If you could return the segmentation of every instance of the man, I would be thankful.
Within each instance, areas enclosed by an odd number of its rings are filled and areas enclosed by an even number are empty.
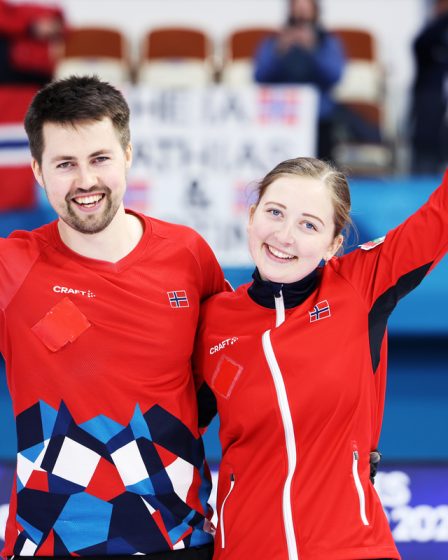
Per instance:
[[[18,442],[17,470],[6,531],[5,556],[128,556],[141,553],[152,559],[211,559],[212,542],[207,501],[210,487],[198,425],[197,402],[190,361],[200,301],[224,287],[223,273],[205,240],[188,228],[160,221],[123,209],[127,173],[132,161],[129,127],[129,107],[119,91],[94,77],[73,77],[48,84],[34,97],[25,119],[34,173],[59,219],[30,232],[19,231],[0,241],[0,349],[5,359],[8,382],[16,418]]]

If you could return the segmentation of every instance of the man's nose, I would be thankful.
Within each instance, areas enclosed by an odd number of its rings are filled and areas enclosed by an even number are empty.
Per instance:
[[[89,189],[97,184],[97,180],[96,173],[92,170],[90,166],[78,166],[77,183],[76,187],[85,190]]]

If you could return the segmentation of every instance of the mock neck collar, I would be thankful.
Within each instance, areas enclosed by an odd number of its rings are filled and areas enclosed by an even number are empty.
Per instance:
[[[289,309],[297,306],[303,302],[315,289],[318,281],[318,269],[314,270],[304,278],[296,282],[283,284],[262,279],[257,268],[252,275],[254,281],[248,289],[248,293],[252,300],[258,304],[271,309],[275,309],[275,302],[274,298],[278,296],[282,292],[285,308]]]

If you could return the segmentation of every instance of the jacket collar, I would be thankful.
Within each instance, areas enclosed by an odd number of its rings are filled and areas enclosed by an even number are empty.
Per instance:
[[[302,303],[316,288],[318,279],[318,269],[316,269],[304,278],[296,282],[284,284],[268,281],[262,279],[257,268],[252,275],[253,282],[248,289],[248,293],[252,300],[264,307],[274,309],[275,305],[274,299],[281,291],[284,299],[284,304],[287,309],[295,307]]]

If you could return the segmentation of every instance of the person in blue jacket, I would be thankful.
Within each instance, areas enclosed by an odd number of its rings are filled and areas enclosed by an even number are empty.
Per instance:
[[[343,45],[338,37],[325,29],[320,22],[319,4],[317,0],[289,0],[289,12],[287,22],[277,35],[271,36],[262,41],[256,53],[254,62],[255,82],[267,84],[310,84],[316,87],[319,93],[318,128],[317,157],[324,159],[331,159],[334,146],[340,136],[351,136],[357,140],[366,141],[378,141],[378,133],[359,116],[334,100],[331,91],[341,78],[345,69],[346,61]]]
[[[319,6],[316,0],[289,0],[289,15],[285,26],[280,30],[279,34],[268,38],[262,42],[256,54],[255,61],[255,80],[260,83],[273,84],[313,84],[318,90],[320,95],[319,102],[319,116],[318,155],[322,157],[331,156],[331,131],[332,117],[335,107],[331,94],[331,89],[335,86],[342,76],[345,65],[345,56],[343,46],[337,37],[324,29],[320,22]]]

